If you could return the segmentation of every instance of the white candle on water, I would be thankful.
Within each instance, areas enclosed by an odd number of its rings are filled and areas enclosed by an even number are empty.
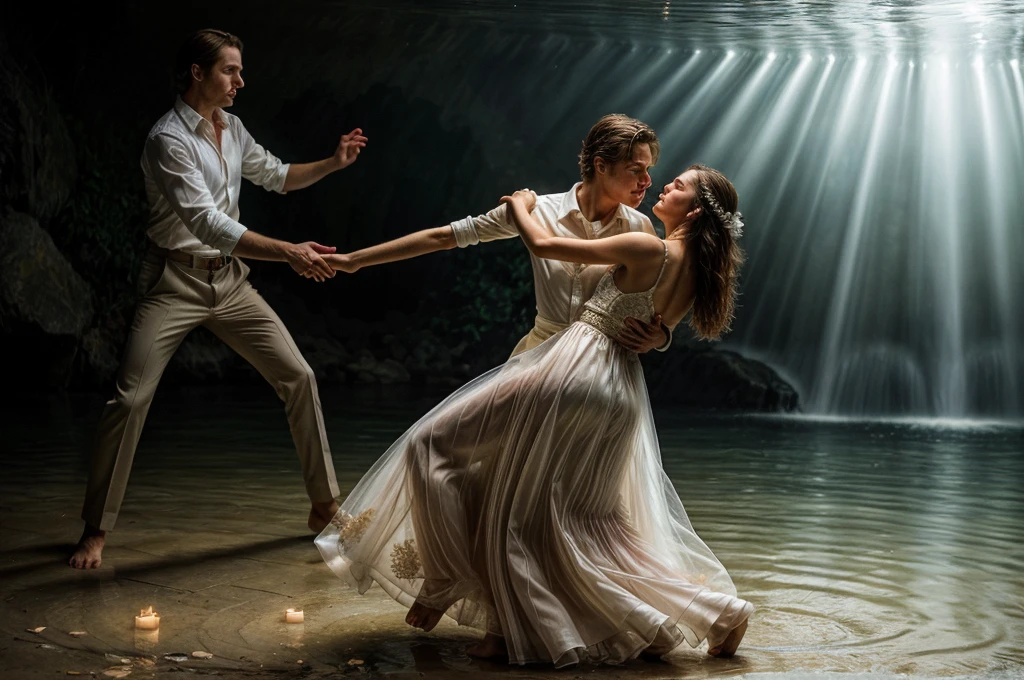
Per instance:
[[[152,605],[146,609],[141,611],[140,615],[135,617],[135,625],[137,629],[150,630],[158,630],[160,618],[158,613],[154,613]]]
[[[286,622],[291,623],[304,623],[304,615],[302,610],[297,610],[292,608],[286,609]]]

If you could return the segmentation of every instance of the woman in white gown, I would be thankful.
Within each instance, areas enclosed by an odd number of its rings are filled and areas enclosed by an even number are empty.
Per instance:
[[[468,650],[479,657],[506,654],[512,663],[547,662],[559,667],[582,661],[620,663],[646,652],[664,654],[684,640],[695,647],[706,639],[712,655],[734,654],[754,606],[738,597],[726,569],[693,530],[675,489],[664,471],[639,357],[613,341],[627,317],[650,319],[658,312],[671,328],[691,312],[690,326],[703,338],[716,338],[730,326],[742,252],[736,242],[741,226],[735,189],[720,172],[694,165],[666,186],[653,213],[666,224],[666,240],[641,232],[591,240],[553,237],[529,216],[533,195],[523,191],[505,199],[527,246],[539,257],[610,266],[576,324],[458,389],[399,438],[357,484],[316,543],[329,567],[362,593],[375,582],[410,610],[406,621],[429,631],[443,615],[484,631],[484,640]]]

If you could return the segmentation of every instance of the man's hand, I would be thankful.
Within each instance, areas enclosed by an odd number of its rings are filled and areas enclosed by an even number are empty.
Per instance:
[[[651,350],[661,347],[667,342],[668,338],[663,329],[661,323],[662,319],[661,315],[656,315],[649,324],[630,316],[624,320],[624,328],[617,338],[618,342],[626,348],[639,354],[646,353]]]
[[[312,278],[319,282],[335,277],[335,272],[321,256],[327,254],[331,254],[337,251],[335,247],[324,246],[313,242],[305,242],[298,244],[292,244],[286,253],[286,259],[295,272],[307,278]]]
[[[342,136],[338,146],[333,157],[338,169],[342,169],[354,163],[358,156],[362,148],[364,148],[368,140],[362,133],[361,128],[356,128],[349,133]]]
[[[510,196],[503,196],[500,200],[501,203],[508,203],[514,200],[520,201],[523,205],[528,213],[532,213],[532,212],[536,205],[537,196],[536,193],[528,189],[523,189],[515,192]]]

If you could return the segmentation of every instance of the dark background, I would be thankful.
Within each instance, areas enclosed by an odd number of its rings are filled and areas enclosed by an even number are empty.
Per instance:
[[[574,16],[534,7],[525,22],[469,2],[432,9],[415,3],[309,2],[292,3],[180,2],[172,7],[122,2],[72,6],[57,12],[42,3],[4,6],[1,54],[4,76],[0,160],[4,220],[30,218],[53,242],[0,246],[15,291],[0,308],[3,342],[10,348],[6,376],[39,390],[109,390],[133,308],[135,276],[145,244],[145,203],[138,161],[147,130],[173,103],[169,63],[183,37],[200,26],[227,29],[244,39],[245,86],[232,109],[257,140],[285,161],[313,161],[331,154],[341,134],[360,125],[371,142],[356,164],[308,189],[282,196],[243,183],[241,222],[261,233],[291,241],[315,240],[349,250],[491,209],[502,194],[525,185],[541,192],[566,191],[578,178],[576,157],[581,139],[598,116],[613,111],[640,116],[661,132],[665,151],[653,178],[658,187],[694,160],[688,152],[716,130],[709,125],[726,113],[729,97],[697,100],[700,125],[678,120],[678,109],[693,92],[663,87],[680,60],[666,52],[664,40],[636,40],[637,31],[614,32],[614,14],[601,32],[574,25]],[[322,383],[456,384],[501,361],[530,326],[534,312],[529,260],[522,244],[515,240],[438,254],[312,284],[280,264],[253,262],[251,280],[286,321]],[[701,407],[775,409],[796,406],[796,392],[766,364],[693,342],[682,325],[671,353],[648,356],[650,383],[658,398]],[[164,376],[168,385],[260,380],[253,370],[201,328],[187,340]],[[741,144],[725,157],[709,160],[730,175],[744,167]],[[772,241],[753,229],[749,250],[776,248]],[[71,268],[44,263],[43,251],[57,254]],[[687,47],[693,36],[679,35],[674,45]],[[756,347],[758,338],[746,328],[745,342]]]

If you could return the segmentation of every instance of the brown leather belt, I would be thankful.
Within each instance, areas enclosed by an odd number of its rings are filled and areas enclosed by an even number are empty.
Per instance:
[[[189,254],[179,251],[169,250],[154,246],[154,249],[168,259],[177,262],[183,263],[194,269],[200,269],[210,271],[217,271],[228,265],[232,260],[231,256],[224,255],[211,258],[198,256]]]

